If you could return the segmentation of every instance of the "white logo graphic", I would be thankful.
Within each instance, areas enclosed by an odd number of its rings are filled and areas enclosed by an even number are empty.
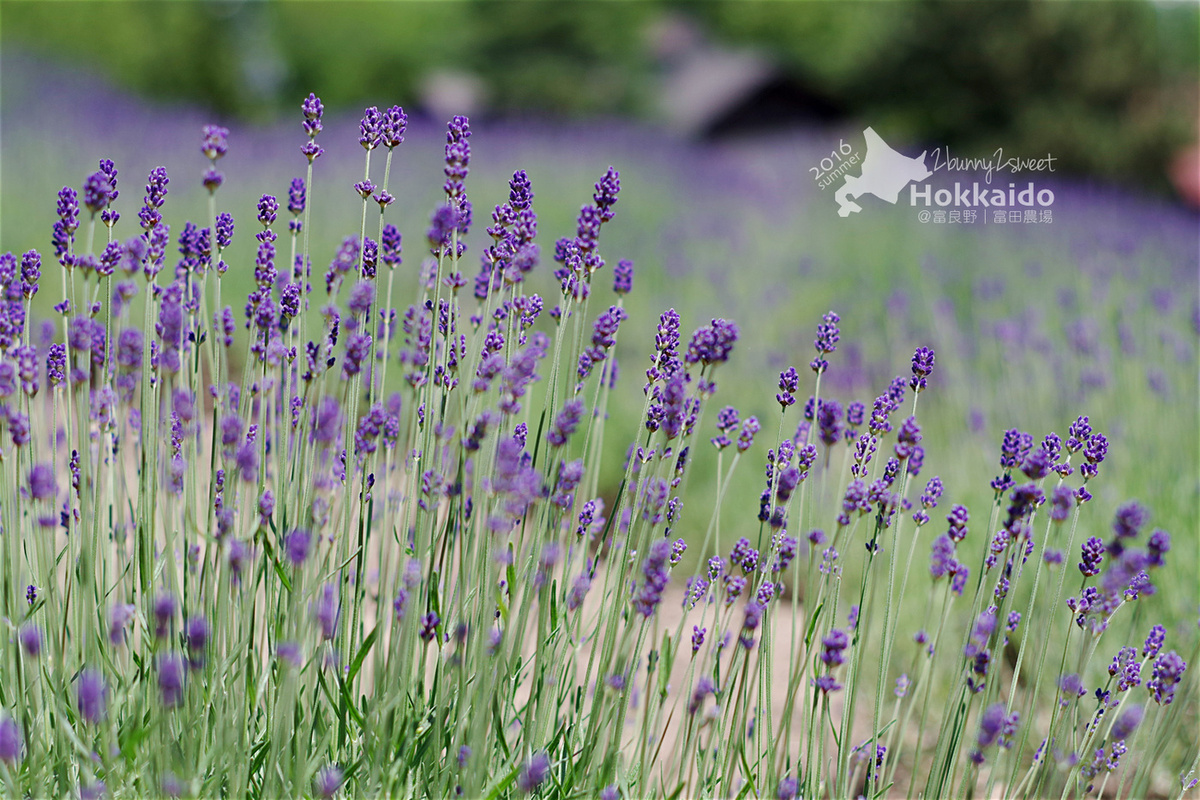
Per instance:
[[[897,202],[900,192],[910,183],[919,183],[933,175],[925,166],[926,151],[916,158],[907,157],[897,152],[887,145],[872,128],[868,127],[864,131],[867,148],[860,176],[846,175],[843,185],[836,190],[835,197],[839,205],[838,213],[841,218],[862,210],[852,199],[869,193],[893,205]]]

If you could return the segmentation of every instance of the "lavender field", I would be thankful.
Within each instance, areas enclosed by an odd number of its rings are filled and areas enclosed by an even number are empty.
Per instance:
[[[216,128],[196,109],[146,105],[89,78],[8,53],[0,65],[0,246],[5,297],[0,382],[3,410],[3,613],[10,641],[0,662],[0,780],[12,796],[918,797],[1185,796],[1195,787],[1200,523],[1200,229],[1195,211],[1060,176],[1053,224],[955,227],[921,223],[903,203],[843,221],[807,171],[847,130],[795,130],[699,144],[620,120],[426,120],[396,112],[321,114],[315,96],[273,126]]]

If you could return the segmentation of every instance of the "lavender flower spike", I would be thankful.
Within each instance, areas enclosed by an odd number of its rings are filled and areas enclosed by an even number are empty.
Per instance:
[[[106,712],[106,698],[107,690],[105,681],[101,673],[94,669],[83,669],[77,681],[77,697],[80,714],[87,722],[98,723],[104,716]]]
[[[21,756],[22,746],[21,732],[16,722],[10,717],[6,715],[0,719],[0,761],[6,762],[14,766]]]
[[[819,375],[829,367],[825,356],[835,351],[840,337],[840,332],[838,326],[841,318],[835,312],[830,311],[823,316],[822,323],[817,326],[817,337],[814,342],[817,355],[810,364],[811,369]]]
[[[633,599],[635,609],[645,617],[653,616],[669,578],[668,562],[670,557],[672,546],[668,539],[658,539],[651,546],[642,568],[644,583]]]
[[[922,392],[927,386],[927,377],[931,374],[935,359],[933,350],[927,347],[920,347],[915,352],[912,359],[912,368],[913,376],[908,384],[914,392]]]

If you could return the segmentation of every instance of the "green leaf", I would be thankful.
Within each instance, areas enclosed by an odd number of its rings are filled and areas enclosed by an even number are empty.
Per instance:
[[[289,577],[282,565],[275,556],[275,552],[268,538],[264,536],[258,537],[263,546],[267,557],[286,590],[290,593],[292,590],[292,584]]]
[[[492,705],[492,718],[495,738],[503,753],[506,760],[511,759],[511,754],[504,733],[503,726],[501,720],[502,716],[498,694],[493,694]]]
[[[136,727],[132,730],[122,729],[118,737],[120,751],[125,760],[131,764],[135,761],[138,747],[151,733],[157,721],[162,717],[157,717],[149,724]]]
[[[662,665],[659,670],[658,684],[661,697],[665,699],[667,696],[667,688],[673,665],[676,653],[676,649],[668,634],[664,632],[662,646],[660,651],[661,653]]]
[[[492,786],[485,796],[485,800],[495,800],[515,782],[520,766],[516,764],[509,773]]]
[[[805,646],[807,650],[811,644],[819,617],[825,602],[821,602],[814,611],[805,638]]]
[[[746,757],[746,751],[744,747],[740,747],[740,759],[744,772],[747,777],[746,782],[737,796],[739,799],[747,797],[752,790],[757,798],[758,794],[754,778],[754,772],[751,768]]]
[[[346,683],[352,683],[360,670],[365,658],[373,645],[378,635],[379,629],[378,622],[369,634],[364,640],[352,662],[346,678]]]
[[[341,698],[340,711],[343,716],[348,713],[361,728],[365,727],[365,719],[354,702],[350,692],[350,687],[348,682],[339,677],[338,681]]]

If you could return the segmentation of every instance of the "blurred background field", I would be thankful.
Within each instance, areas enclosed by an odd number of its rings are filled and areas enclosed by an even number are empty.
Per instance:
[[[712,402],[759,416],[765,433],[730,489],[721,525],[725,541],[756,532],[763,457],[778,423],[775,383],[782,368],[808,364],[816,323],[831,308],[842,316],[842,337],[821,396],[870,404],[922,344],[936,348],[937,368],[920,406],[927,456],[921,478],[941,474],[947,489],[943,504],[967,503],[977,524],[968,542],[981,549],[1002,432],[1015,426],[1039,438],[1086,413],[1112,446],[1082,517],[1082,534],[1106,537],[1116,505],[1137,498],[1173,537],[1173,551],[1138,628],[1162,617],[1189,644],[1196,635],[1200,467],[1200,317],[1196,154],[1198,13],[1195,4],[1105,3],[285,3],[4,3],[0,6],[0,248],[48,252],[56,190],[82,181],[107,156],[120,169],[119,235],[132,235],[145,174],[162,163],[172,176],[165,214],[174,231],[206,217],[199,128],[214,121],[232,128],[218,205],[238,220],[225,297],[244,296],[252,284],[254,203],[263,191],[284,197],[289,179],[304,175],[299,101],[315,90],[329,109],[311,194],[314,273],[322,273],[343,237],[358,231],[361,202],[350,186],[363,175],[356,128],[363,106],[402,104],[412,116],[407,141],[397,150],[389,190],[400,198],[388,215],[404,232],[406,255],[395,303],[411,303],[429,214],[439,200],[445,118],[464,111],[472,116],[470,195],[477,215],[465,272],[474,275],[489,208],[504,200],[512,171],[526,168],[534,186],[544,260],[530,286],[555,304],[549,260],[555,238],[574,234],[574,217],[609,164],[621,171],[621,198],[600,242],[605,259],[631,258],[638,269],[618,350],[621,372],[607,435],[610,496],[642,403],[640,390],[658,316],[668,306],[682,312],[686,334],[715,316],[737,320],[743,333]],[[922,224],[909,206],[874,203],[861,214],[840,220],[830,193],[814,186],[809,167],[869,124],[906,155],[944,144],[963,155],[1054,153],[1056,175],[1036,179],[1056,192],[1053,224],[1003,226]],[[716,456],[706,445],[695,455],[683,535],[698,543],[711,511]],[[47,269],[34,314],[47,319],[58,270]],[[603,273],[591,311],[614,300]],[[801,520],[799,533],[833,526],[832,517]],[[714,434],[710,409],[701,440]],[[836,471],[823,490],[836,495]]]

